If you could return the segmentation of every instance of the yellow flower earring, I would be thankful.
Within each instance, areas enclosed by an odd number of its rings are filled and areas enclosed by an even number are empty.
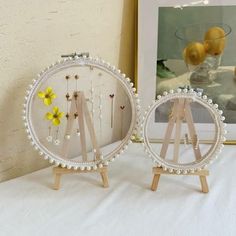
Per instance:
[[[47,112],[45,116],[46,119],[50,121],[51,121],[52,125],[57,126],[56,135],[54,140],[54,144],[57,145],[61,144],[60,143],[60,140],[58,139],[59,131],[59,126],[61,122],[60,119],[63,117],[64,113],[62,112],[60,112],[59,108],[57,106],[53,107],[53,109],[52,114],[51,112]],[[49,134],[48,139],[50,136],[50,140],[47,141],[52,142],[52,136],[50,135]],[[50,126],[50,130],[51,132],[51,128]]]
[[[60,119],[63,117],[64,113],[65,112],[60,112],[58,107],[56,105],[53,109],[53,111],[51,114],[50,112],[46,113],[46,119],[51,120],[51,121],[54,126],[58,126],[60,123]]]
[[[38,97],[42,99],[43,99],[44,104],[47,106],[51,105],[53,100],[54,99],[56,98],[56,94],[52,92],[54,91],[51,89],[53,88],[49,87],[43,92],[42,91],[38,92]]]

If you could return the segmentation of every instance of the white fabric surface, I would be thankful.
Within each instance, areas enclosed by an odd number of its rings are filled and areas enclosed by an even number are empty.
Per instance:
[[[208,235],[221,236],[236,235],[236,146],[226,146],[220,158],[211,166],[208,181],[210,190],[208,194],[201,193],[199,178],[195,176],[161,176],[158,192],[151,192],[150,185],[152,180],[151,161],[144,155],[141,145],[132,144],[128,151],[110,166],[109,173],[110,187],[106,189],[102,188],[100,176],[96,173],[63,176],[61,189],[57,191],[51,189],[52,181],[52,169],[49,168],[0,184],[0,236],[16,236],[41,235],[45,236],[64,235],[83,235],[87,236],[94,235],[98,236],[147,235],[186,235],[191,236],[198,235],[203,236]]]

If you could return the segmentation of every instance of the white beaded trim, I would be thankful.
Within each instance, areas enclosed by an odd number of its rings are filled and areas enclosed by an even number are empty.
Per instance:
[[[225,129],[226,124],[224,123],[225,117],[221,115],[224,113],[218,109],[218,105],[213,103],[211,99],[208,99],[206,95],[202,95],[200,92],[196,92],[192,89],[183,89],[178,88],[176,91],[172,90],[163,93],[164,96],[158,95],[156,100],[148,108],[144,113],[142,121],[142,128],[141,135],[144,143],[143,144],[147,156],[151,157],[155,165],[159,167],[163,167],[163,169],[167,170],[172,173],[173,171],[178,174],[185,173],[183,174],[191,173],[206,168],[213,160],[217,158],[223,147],[223,142],[226,140],[225,135],[227,132]],[[183,164],[185,165],[171,163],[167,161],[160,157],[157,153],[153,151],[152,147],[150,144],[147,134],[148,130],[148,126],[151,116],[156,109],[158,107],[163,104],[172,99],[176,99],[179,98],[189,98],[201,104],[214,116],[214,120],[216,129],[216,141],[214,145],[210,150],[206,156],[200,162],[196,162],[189,164]]]
[[[56,62],[48,67],[39,74],[38,74],[36,79],[33,80],[26,92],[25,101],[23,105],[23,119],[27,135],[31,142],[31,144],[35,149],[39,151],[39,155],[43,157],[45,160],[49,160],[49,163],[76,170],[78,169],[83,170],[97,170],[97,168],[101,168],[106,166],[126,150],[128,146],[131,142],[132,138],[136,133],[138,122],[140,106],[140,101],[137,93],[135,93],[136,89],[133,87],[134,85],[128,77],[124,74],[114,66],[113,66],[98,58],[87,57],[85,56],[81,57],[75,56],[74,58],[70,57]],[[126,91],[129,97],[132,111],[132,117],[130,127],[125,138],[123,139],[121,144],[118,147],[98,161],[98,160],[91,162],[74,162],[70,160],[66,160],[57,155],[53,153],[40,143],[32,125],[31,117],[31,113],[32,99],[35,94],[39,85],[46,80],[50,76],[54,73],[61,71],[72,66],[91,66],[102,70],[106,72],[111,75],[118,80]]]

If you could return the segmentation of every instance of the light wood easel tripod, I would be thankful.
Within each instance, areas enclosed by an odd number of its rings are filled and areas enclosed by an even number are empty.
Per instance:
[[[65,135],[71,135],[74,121],[78,119],[79,126],[80,130],[80,137],[82,156],[83,161],[86,162],[88,161],[86,146],[85,123],[86,123],[90,136],[94,152],[94,160],[100,160],[101,153],[98,145],[94,128],[87,104],[83,91],[75,91],[71,100],[71,105],[67,125]],[[53,167],[53,173],[55,177],[54,188],[57,191],[60,187],[60,183],[61,175],[65,174],[78,173],[99,172],[102,178],[103,183],[103,187],[107,187],[109,186],[108,182],[107,167],[103,167],[95,170],[76,170],[59,167]],[[65,138],[64,139],[62,150],[62,156],[66,159],[68,159],[69,144],[70,140]]]
[[[188,128],[195,157],[196,160],[200,160],[202,158],[201,153],[199,147],[199,143],[198,138],[194,124],[191,110],[190,106],[191,100],[186,98],[180,98],[174,100],[173,108],[172,109],[172,113],[169,120],[164,138],[164,142],[161,149],[160,156],[161,158],[165,159],[169,145],[171,140],[171,136],[175,125],[176,127],[174,139],[174,149],[173,162],[178,164],[179,155],[179,151],[181,139],[181,127],[184,120],[186,121]],[[206,193],[209,192],[206,176],[210,175],[208,170],[202,170],[193,173],[183,174],[181,175],[195,175],[199,176],[202,188],[202,192]],[[161,174],[169,174],[176,175],[176,173],[170,173],[167,169],[166,171],[158,167],[153,167],[153,173],[154,175],[151,187],[151,190],[156,191]]]

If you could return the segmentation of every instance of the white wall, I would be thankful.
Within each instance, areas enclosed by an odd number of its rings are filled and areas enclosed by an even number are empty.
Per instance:
[[[134,32],[134,0],[49,0],[45,1],[41,0],[0,0],[0,110],[0,182],[39,169],[48,165],[46,161],[40,159],[27,140],[21,117],[22,106],[25,90],[33,77],[47,66],[60,58],[60,55],[65,53],[89,51],[91,56],[99,56],[120,68],[125,73],[133,78]]]

